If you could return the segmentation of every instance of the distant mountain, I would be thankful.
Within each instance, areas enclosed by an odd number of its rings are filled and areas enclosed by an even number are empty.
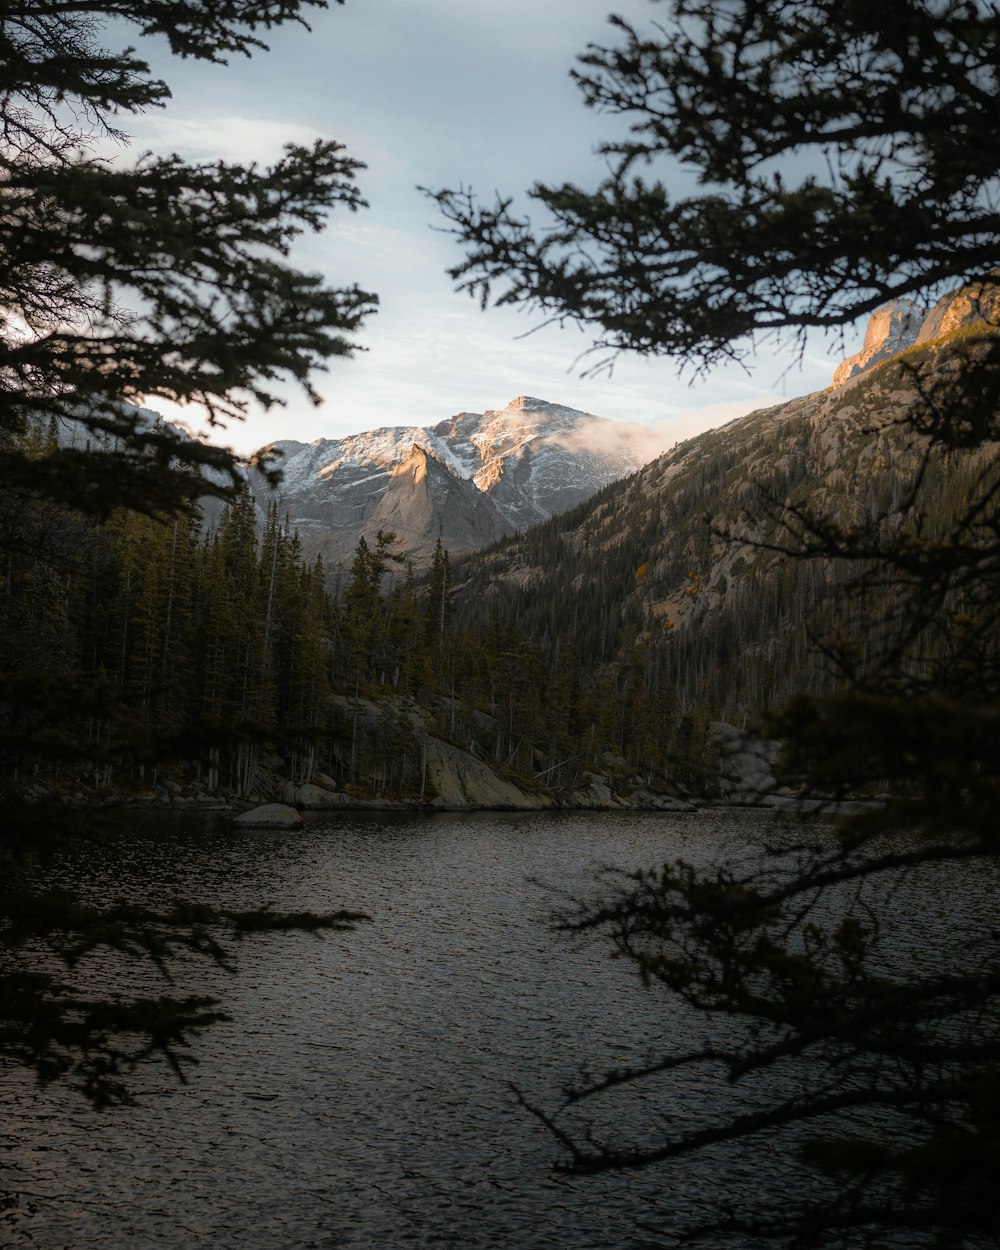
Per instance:
[[[362,534],[371,542],[379,529],[396,531],[399,548],[418,563],[427,560],[439,538],[453,556],[475,550],[580,504],[609,482],[635,471],[662,448],[662,440],[647,427],[611,420],[522,395],[502,409],[459,414],[428,427],[397,426],[309,444],[291,441],[275,442],[269,448],[280,452],[284,481],[273,494],[260,474],[250,471],[250,484],[261,507],[275,501],[297,530],[309,556],[320,552],[329,566],[348,562]]]
[[[784,508],[800,503],[845,527],[894,532],[928,444],[904,422],[919,386],[910,365],[921,364],[924,384],[955,378],[956,346],[975,352],[976,336],[997,327],[1000,298],[989,300],[966,290],[947,295],[921,322],[907,307],[876,312],[865,349],[831,388],[746,416],[681,444],[566,514],[461,562],[456,571],[461,609],[468,623],[484,624],[496,607],[552,648],[570,641],[585,668],[611,664],[621,672],[656,668],[660,680],[673,684],[684,707],[706,706],[734,722],[800,690],[818,689],[828,682],[828,664],[811,639],[840,631],[865,646],[865,619],[857,604],[846,604],[833,590],[846,574],[843,566],[819,559],[794,559],[775,549],[789,540],[781,528]],[[998,472],[994,452],[974,450],[937,464],[923,480],[926,536],[976,495],[981,472]]]

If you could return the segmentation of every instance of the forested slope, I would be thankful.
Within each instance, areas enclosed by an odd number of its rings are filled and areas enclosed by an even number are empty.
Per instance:
[[[650,693],[639,683],[624,688],[615,672],[585,672],[570,645],[543,650],[515,621],[488,620],[477,630],[456,625],[449,556],[439,544],[422,584],[396,550],[395,535],[380,531],[372,547],[361,538],[349,572],[329,578],[320,560],[305,560],[298,538],[272,505],[262,532],[249,490],[236,492],[209,527],[196,505],[185,515],[157,520],[122,507],[100,521],[41,500],[28,488],[0,497],[0,516],[8,551],[0,593],[0,797],[91,801],[279,798],[320,777],[339,803],[392,800],[477,806],[607,803],[608,789],[586,793],[591,769],[622,793],[641,788],[646,803],[704,777],[691,720],[678,713],[669,687]],[[57,434],[36,429],[23,440],[25,457],[43,457]]]
[[[823,643],[852,646],[863,655],[890,606],[894,589],[885,585],[856,594],[835,593],[861,571],[857,564],[825,557],[807,533],[813,520],[881,540],[913,527],[925,536],[947,532],[947,524],[970,499],[990,490],[997,470],[985,453],[945,454],[903,422],[921,392],[944,387],[959,358],[976,349],[981,328],[972,327],[894,358],[842,385],[757,412],[683,443],[579,508],[461,562],[457,568],[462,618],[474,627],[496,612],[538,638],[545,653],[570,638],[587,670],[642,671],[647,686],[672,686],[681,707],[741,722],[800,693],[826,688],[835,680]]]

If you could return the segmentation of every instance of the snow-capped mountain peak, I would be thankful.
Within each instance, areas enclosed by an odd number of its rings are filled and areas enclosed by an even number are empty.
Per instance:
[[[616,478],[629,474],[657,453],[646,427],[617,422],[522,394],[503,408],[480,413],[460,412],[431,426],[388,426],[338,439],[319,439],[309,445],[288,440],[270,445],[283,453],[283,477],[278,503],[311,551],[321,551],[328,563],[339,564],[349,560],[360,535],[373,527],[396,530],[401,547],[418,562],[428,557],[439,537],[454,555],[476,548],[570,508]],[[272,498],[261,476],[251,472],[251,484],[262,506]]]

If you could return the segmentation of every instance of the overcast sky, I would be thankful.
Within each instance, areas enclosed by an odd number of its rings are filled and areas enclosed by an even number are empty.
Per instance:
[[[244,453],[276,438],[333,438],[383,425],[430,424],[457,412],[499,408],[521,393],[611,417],[662,425],[664,446],[761,406],[827,385],[841,352],[839,343],[818,339],[800,363],[791,352],[759,354],[752,376],[732,367],[691,383],[671,362],[620,358],[612,376],[581,377],[588,340],[576,328],[533,330],[532,316],[510,310],[482,310],[468,296],[456,294],[445,269],[460,253],[418,187],[470,186],[483,195],[521,193],[536,180],[596,183],[602,170],[594,145],[618,123],[584,108],[567,72],[588,41],[607,41],[610,10],[642,20],[657,14],[650,0],[544,0],[349,0],[346,6],[310,14],[311,32],[292,25],[270,33],[270,51],[220,67],[168,59],[146,40],[141,49],[174,91],[169,107],[129,122],[134,150],[178,151],[186,157],[270,161],[287,141],[335,137],[368,166],[359,181],[370,208],[356,215],[334,213],[322,235],[304,237],[294,257],[299,266],[380,294],[380,309],[361,336],[368,352],[333,363],[317,382],[325,403],[317,409],[291,388],[285,410],[256,415],[218,439]],[[846,351],[859,347],[863,327],[847,339]]]

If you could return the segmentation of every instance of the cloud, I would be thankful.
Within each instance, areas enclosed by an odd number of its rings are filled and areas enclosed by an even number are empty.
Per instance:
[[[190,161],[222,159],[236,163],[270,163],[280,158],[286,145],[292,143],[306,146],[323,137],[320,131],[310,126],[249,116],[223,116],[207,121],[203,118],[176,116],[169,114],[147,114],[133,120],[130,126],[134,149],[151,150],[157,153],[175,152]]]
[[[644,464],[658,456],[670,446],[664,433],[657,426],[648,426],[632,422],[613,421],[606,425],[589,424],[582,428],[553,437],[551,441],[556,445],[572,450],[611,455],[618,454],[625,440],[634,451],[638,464]]]
[[[313,379],[326,403],[317,410],[293,384],[279,388],[288,404],[212,435],[246,453],[277,438],[338,437],[383,425],[433,423],[455,412],[500,408],[523,393],[611,418],[642,423],[664,447],[750,411],[828,384],[836,359],[822,357],[819,342],[804,360],[762,352],[755,379],[736,369],[718,371],[692,388],[671,361],[620,358],[612,375],[580,376],[588,335],[554,327],[524,337],[534,319],[506,308],[480,313],[472,300],[454,294],[445,269],[462,255],[450,236],[431,229],[444,223],[414,186],[472,183],[489,199],[494,188],[515,193],[539,175],[549,180],[575,179],[588,183],[602,173],[591,152],[604,127],[625,123],[584,108],[566,73],[588,41],[614,42],[605,18],[612,9],[645,24],[655,14],[649,0],[507,0],[502,6],[455,0],[380,0],[313,13],[311,34],[292,24],[268,34],[273,53],[223,68],[166,60],[161,69],[174,94],[167,109],[128,119],[134,150],[178,151],[185,159],[272,163],[288,142],[306,143],[333,134],[368,165],[358,182],[372,208],[356,216],[335,212],[322,235],[302,234],[291,261],[337,285],[354,282],[380,295],[380,309],[358,336],[369,350],[351,360],[335,360]]]

